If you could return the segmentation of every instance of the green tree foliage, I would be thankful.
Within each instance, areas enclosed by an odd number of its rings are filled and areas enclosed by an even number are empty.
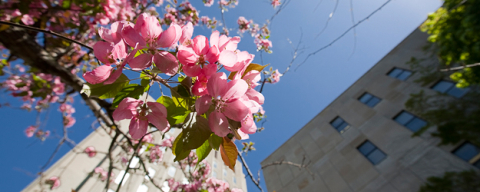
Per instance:
[[[480,62],[480,0],[445,0],[443,7],[428,16],[428,18],[420,28],[430,34],[429,41],[434,43],[434,50],[441,62],[441,65],[445,68],[470,64],[476,63]],[[472,84],[476,84],[480,83],[480,67],[474,67],[472,68],[465,68],[452,74],[450,77],[457,82],[457,87],[466,87]]]
[[[422,24],[421,29],[429,34],[428,40],[432,43],[424,49],[428,57],[422,58],[413,58],[409,63],[412,69],[421,75],[420,79],[415,80],[425,86],[430,85],[436,81],[450,77],[453,81],[457,82],[457,87],[463,88],[468,87],[471,89],[469,93],[458,100],[446,94],[429,94],[422,92],[412,95],[405,105],[407,109],[425,119],[429,124],[414,135],[419,135],[425,131],[429,126],[437,126],[437,131],[431,134],[442,139],[441,144],[454,144],[464,140],[468,140],[478,146],[480,146],[480,104],[478,86],[480,83],[480,67],[467,67],[460,70],[448,71],[441,71],[441,69],[446,69],[480,62],[480,0],[445,0],[444,5],[435,12],[429,15],[427,20]]]
[[[480,192],[480,174],[472,169],[468,171],[458,172],[446,172],[443,177],[429,177],[426,184],[425,184],[420,188],[419,192]]]

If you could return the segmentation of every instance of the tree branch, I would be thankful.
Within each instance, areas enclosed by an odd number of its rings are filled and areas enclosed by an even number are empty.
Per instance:
[[[44,33],[56,36],[63,39],[80,45],[88,49],[93,50],[93,48],[83,43],[64,36],[60,34],[54,32],[50,30],[46,30],[34,27],[18,24],[4,21],[0,21],[0,24],[8,25],[22,28],[30,30]]]
[[[245,160],[241,154],[242,153],[238,153],[238,157],[240,157],[242,164],[246,170],[248,175],[249,175],[252,181],[260,190],[261,191],[263,192],[263,190],[259,183],[260,178],[259,176],[258,180],[255,180],[253,175],[247,164]]]
[[[473,63],[475,64],[470,64],[462,66],[449,68],[444,69],[440,69],[441,72],[445,72],[459,70],[466,68],[474,67],[476,66],[480,66],[480,63]]]

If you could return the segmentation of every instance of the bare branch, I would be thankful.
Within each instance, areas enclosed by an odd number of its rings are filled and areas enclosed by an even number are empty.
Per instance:
[[[30,30],[44,33],[56,36],[63,39],[80,45],[88,49],[93,50],[93,48],[83,43],[64,36],[62,35],[49,30],[46,30],[34,27],[18,24],[5,21],[0,21],[0,24],[8,25],[22,28]]]
[[[470,64],[462,66],[455,67],[443,69],[440,69],[441,72],[445,72],[459,70],[466,68],[468,68],[478,66],[480,65],[480,63],[473,63],[475,64]]]
[[[302,63],[301,63],[296,67],[295,71],[301,66],[312,56],[331,46],[332,45],[347,34],[348,32],[352,30],[359,25],[370,18],[372,16],[379,11],[389,3],[393,0],[388,0],[378,8],[371,13],[366,17],[359,21],[354,25],[349,28],[343,33],[335,39],[328,44],[307,55],[307,56]]]
[[[255,180],[253,175],[246,162],[241,153],[238,153],[239,158],[240,157],[242,164],[246,170],[248,175],[249,175],[252,181],[260,190],[261,191],[263,192],[263,190],[259,183],[260,176],[258,179],[259,180]]]

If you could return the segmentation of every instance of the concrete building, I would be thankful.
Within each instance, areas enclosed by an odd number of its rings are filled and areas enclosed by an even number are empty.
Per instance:
[[[450,82],[441,80],[426,87],[414,82],[421,75],[409,70],[407,63],[412,57],[425,58],[425,54],[422,49],[426,45],[428,35],[416,29],[366,73],[301,129],[261,163],[263,166],[275,161],[288,161],[300,164],[305,156],[305,164],[309,165],[303,169],[286,164],[266,167],[263,171],[268,191],[284,192],[347,192],[354,191],[397,192],[418,191],[420,186],[431,176],[441,176],[447,171],[458,171],[470,169],[476,169],[480,167],[480,149],[467,142],[452,146],[437,146],[440,142],[439,138],[430,137],[430,133],[437,129],[431,128],[418,137],[411,135],[427,123],[422,119],[407,111],[404,106],[411,93],[417,93],[423,90],[428,94],[433,94],[437,91],[447,93],[456,97],[460,97],[465,94],[465,90],[458,89]]]
[[[115,191],[122,177],[125,173],[126,165],[122,165],[119,160],[113,164],[115,168],[112,172],[115,174],[108,190],[104,190],[106,182],[101,180],[98,174],[92,174],[95,168],[98,167],[108,170],[109,162],[107,155],[105,154],[108,150],[113,134],[109,134],[99,127],[74,148],[78,150],[71,150],[55,163],[45,172],[43,177],[38,177],[23,190],[26,192],[49,191],[68,192],[73,189],[79,192]],[[175,157],[169,148],[163,155],[163,161],[156,163],[146,163],[146,167],[156,184],[160,186],[164,192],[170,191],[166,179],[173,178],[177,181],[184,183],[188,181],[176,162],[173,161]],[[245,176],[243,172],[241,163],[237,160],[234,172],[224,165],[220,154],[213,150],[206,159],[211,168],[211,176],[229,183],[230,188],[238,188],[247,191]],[[125,192],[160,192],[150,181],[148,177],[143,174],[143,170],[135,172],[133,168],[126,175],[120,191]],[[59,176],[61,183],[59,188],[52,190],[43,182],[53,176]],[[82,150],[90,146],[94,146],[99,153],[93,158],[88,157]],[[129,120],[123,120],[118,123],[120,127],[124,132],[128,132]],[[180,129],[173,129],[169,132],[165,134],[165,139],[180,134]],[[112,153],[114,157],[123,152],[120,146],[116,146]],[[139,160],[134,158],[130,166],[132,168],[140,167]],[[159,132],[155,132],[153,138],[159,143],[161,136]],[[119,142],[126,141],[124,138],[118,137]]]

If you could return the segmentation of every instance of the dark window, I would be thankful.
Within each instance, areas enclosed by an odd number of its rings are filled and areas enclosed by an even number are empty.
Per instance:
[[[376,147],[374,144],[367,140],[357,148],[371,163],[375,165],[379,163],[384,159],[386,158],[386,154]]]
[[[433,86],[432,85],[432,89],[438,91],[442,93],[446,93],[453,96],[457,98],[460,98],[466,94],[470,89],[468,88],[457,88],[455,85],[455,83],[449,81],[441,80]]]
[[[411,71],[403,69],[397,68],[395,68],[391,70],[387,75],[391,77],[396,78],[403,81],[407,79],[412,73]]]
[[[427,122],[417,117],[412,114],[405,111],[403,111],[395,117],[394,118],[395,121],[402,125],[406,127],[410,130],[414,132],[418,131],[418,130],[427,125]]]
[[[381,101],[381,99],[366,92],[366,93],[363,94],[358,100],[363,103],[372,108]]]
[[[337,117],[335,119],[330,122],[330,123],[338,132],[343,133],[347,128],[348,130],[349,124],[342,119],[343,118]]]
[[[463,160],[473,164],[475,167],[480,168],[480,160],[478,159],[480,155],[480,148],[476,146],[469,142],[466,142],[463,144],[455,150],[453,151],[453,155],[454,154]],[[476,162],[471,162],[471,161],[475,161]]]

